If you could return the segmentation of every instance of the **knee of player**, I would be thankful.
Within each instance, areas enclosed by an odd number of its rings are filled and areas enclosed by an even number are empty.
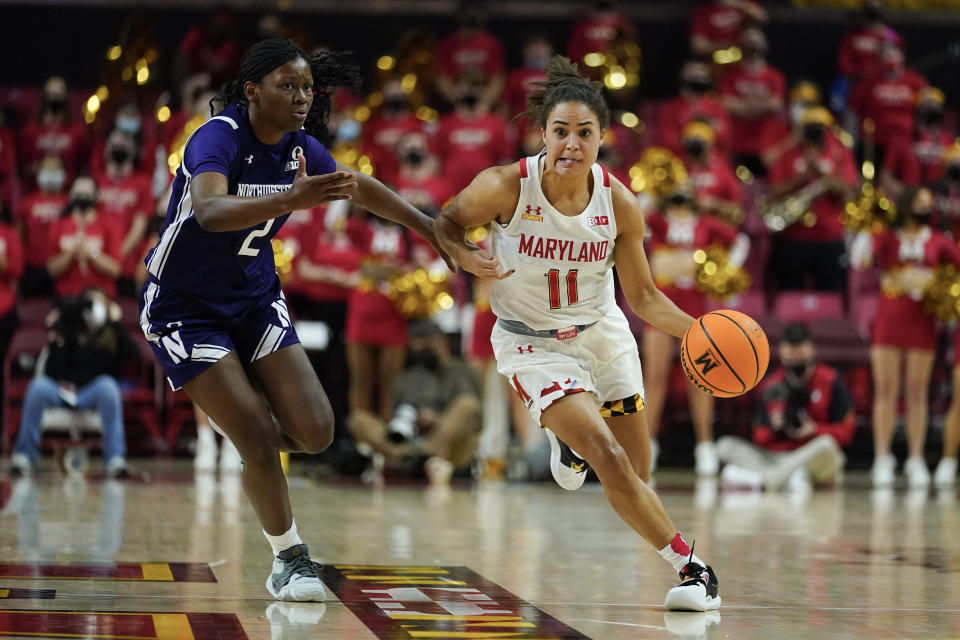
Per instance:
[[[319,453],[323,451],[332,444],[334,436],[334,426],[332,414],[329,419],[321,418],[312,421],[311,424],[301,431],[298,439],[305,453]]]
[[[578,451],[598,474],[634,474],[628,455],[612,435],[608,437],[598,437],[588,440],[584,451]]]

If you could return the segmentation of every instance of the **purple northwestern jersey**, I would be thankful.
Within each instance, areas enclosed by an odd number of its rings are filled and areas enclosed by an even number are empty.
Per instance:
[[[271,240],[288,217],[289,213],[243,230],[214,232],[202,229],[193,212],[190,190],[192,179],[202,172],[217,172],[227,176],[229,196],[254,197],[289,190],[299,166],[297,157],[301,152],[306,158],[308,175],[327,174],[336,171],[336,163],[321,143],[301,129],[287,134],[277,145],[266,145],[256,138],[249,124],[247,109],[237,103],[233,103],[195,130],[186,142],[183,160],[174,179],[164,227],[157,245],[147,255],[145,262],[152,278],[164,288],[177,290],[196,298],[228,315],[239,311],[278,285]]]

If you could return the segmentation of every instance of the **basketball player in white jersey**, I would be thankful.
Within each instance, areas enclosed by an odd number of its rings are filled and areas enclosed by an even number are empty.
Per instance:
[[[499,319],[491,337],[500,373],[507,377],[536,420],[546,428],[552,445],[551,468],[562,487],[576,490],[583,482],[586,461],[595,471],[614,510],[679,572],[682,582],[667,593],[665,607],[671,610],[711,611],[721,605],[714,571],[692,553],[648,483],[650,472],[650,444],[643,409],[643,382],[637,346],[625,317],[615,302],[612,269],[615,265],[628,302],[641,318],[668,334],[681,337],[694,319],[680,310],[655,287],[643,248],[644,213],[632,193],[595,161],[610,114],[597,84],[582,78],[568,58],[554,57],[546,67],[547,81],[535,84],[523,116],[540,125],[545,149],[539,156],[481,172],[436,219],[435,228],[440,245],[466,270],[480,278],[496,280],[491,305]],[[465,229],[489,224],[493,230],[491,253],[466,242]]]

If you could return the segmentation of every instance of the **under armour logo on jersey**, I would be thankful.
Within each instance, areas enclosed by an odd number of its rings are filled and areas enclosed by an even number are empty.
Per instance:
[[[533,351],[532,345],[527,345],[526,347],[518,346],[518,353],[532,353]]]
[[[254,156],[253,154],[250,155],[245,158],[245,159],[248,165],[252,165],[253,160]]]
[[[540,206],[534,207],[531,205],[526,205],[526,212],[522,214],[522,218],[524,219],[536,221],[542,221],[541,208]]]

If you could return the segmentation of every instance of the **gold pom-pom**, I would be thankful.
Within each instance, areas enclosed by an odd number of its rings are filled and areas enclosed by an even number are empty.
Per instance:
[[[938,266],[934,272],[934,277],[925,288],[923,294],[923,302],[925,311],[941,320],[946,322],[960,320],[960,270],[952,264]]]
[[[657,200],[676,190],[678,186],[687,182],[688,177],[686,169],[681,159],[664,147],[650,147],[643,153],[641,157],[629,170],[629,174],[631,182],[630,187],[635,193],[646,192]]]
[[[699,249],[694,252],[694,260],[697,264],[696,287],[698,291],[718,300],[724,300],[730,297],[748,291],[752,284],[752,278],[742,267],[729,264],[729,249],[714,245],[703,249]]]
[[[296,254],[295,247],[296,242],[292,237],[286,241],[276,237],[271,240],[271,246],[273,250],[275,266],[281,282],[285,282],[288,279],[293,267],[293,260]]]
[[[453,306],[454,301],[450,291],[448,271],[443,267],[433,269],[419,268],[410,273],[398,274],[389,278],[387,296],[401,315],[410,318],[421,318],[428,317],[439,311],[449,309]]]
[[[896,216],[896,207],[894,202],[881,191],[877,189],[867,181],[854,199],[846,204],[841,214],[841,222],[848,229],[855,232],[864,231],[877,232],[892,222]]]

